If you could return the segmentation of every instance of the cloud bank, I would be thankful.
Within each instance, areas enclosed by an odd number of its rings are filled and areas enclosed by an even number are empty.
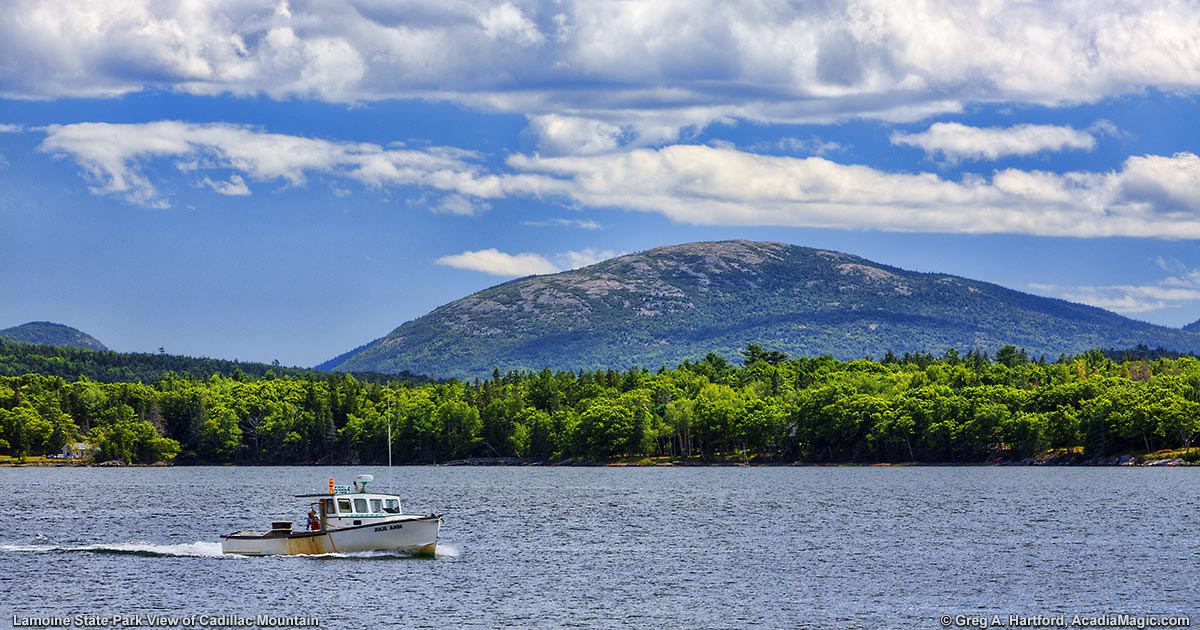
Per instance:
[[[674,145],[656,149],[638,149],[616,154],[565,157],[511,156],[507,162],[515,169],[553,178],[576,204],[597,208],[620,208],[659,213],[681,223],[708,225],[778,226],[976,234],[999,233],[1081,237],[1130,236],[1174,239],[1200,237],[1200,159],[1194,153],[1129,157],[1119,171],[1057,173],[1011,169],[998,170],[989,178],[971,174],[956,182],[930,173],[895,173],[860,165],[841,164],[819,157],[800,158],[757,155],[730,148],[698,145]]]
[[[41,150],[73,158],[93,183],[92,191],[152,208],[168,205],[146,173],[147,161],[171,159],[181,173],[221,172],[220,182],[206,175],[198,184],[228,195],[250,195],[249,181],[301,187],[313,175],[354,181],[370,188],[414,187],[446,194],[436,211],[470,215],[488,209],[486,200],[510,197],[561,198],[581,207],[626,209],[658,213],[680,223],[703,225],[780,226],[952,233],[999,233],[1084,237],[1200,238],[1200,156],[1185,151],[1171,156],[1131,156],[1115,171],[1054,173],[1034,170],[1005,169],[952,181],[930,173],[898,173],[825,159],[759,155],[724,146],[679,145],[578,156],[511,155],[504,171],[488,172],[469,152],[443,147],[406,149],[276,134],[242,126],[166,121],[140,124],[81,123],[48,127]]]
[[[655,2],[589,2],[582,0],[465,1],[442,4],[375,0],[61,0],[13,0],[0,17],[0,96],[11,98],[108,97],[146,90],[312,99],[349,103],[395,98],[452,101],[487,110],[523,114],[546,151],[601,152],[619,143],[642,145],[678,142],[681,130],[718,121],[819,122],[861,117],[911,121],[978,103],[1077,104],[1150,89],[1194,94],[1200,86],[1200,7],[1195,0],[1113,0],[1100,6],[1064,0],[1030,3],[939,0],[915,4],[878,0],[837,0],[819,3],[730,3],[711,0],[662,0]]]

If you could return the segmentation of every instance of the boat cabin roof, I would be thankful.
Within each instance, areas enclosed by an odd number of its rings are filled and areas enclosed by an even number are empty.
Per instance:
[[[379,493],[367,493],[366,488],[368,484],[374,481],[373,475],[359,475],[351,485],[343,485],[335,484],[333,478],[329,478],[329,491],[326,493],[295,495],[298,498],[323,498],[344,495],[373,496],[377,498],[384,497],[399,498],[398,495],[391,495]]]
[[[373,475],[359,475],[352,485],[335,485],[334,479],[330,479],[329,492],[297,495],[295,497],[312,500],[317,499],[312,502],[321,504],[322,513],[334,517],[343,518],[347,516],[354,518],[364,516],[384,516],[401,513],[401,498],[397,495],[365,491],[368,484],[373,481]]]
[[[322,493],[295,495],[295,498],[333,498],[341,496],[348,496],[372,498],[400,498],[399,495],[378,493],[356,492],[336,492],[332,494],[328,493]]]

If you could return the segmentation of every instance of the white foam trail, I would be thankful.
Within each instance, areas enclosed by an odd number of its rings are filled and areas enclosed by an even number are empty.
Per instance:
[[[73,546],[37,544],[25,545],[0,545],[0,552],[30,552],[37,553],[60,552],[99,552],[139,554],[184,557],[223,557],[220,543],[203,541],[191,542],[193,543],[159,544],[144,542],[135,542]]]
[[[0,551],[7,552],[45,552],[62,550],[61,548],[52,546],[40,545],[0,545]]]
[[[110,545],[96,545],[96,551],[107,551],[105,550],[139,553],[159,554],[169,556],[192,557],[222,557],[221,543],[217,542],[198,541],[190,543],[168,544],[157,544],[137,542],[121,543]]]
[[[245,558],[251,557],[223,553],[219,542],[198,541],[189,543],[163,544],[144,542],[133,542],[71,546],[40,544],[12,544],[0,545],[0,552],[9,553],[92,552],[97,553],[123,553],[143,555],[178,557],[200,557]],[[322,554],[290,557],[368,559],[375,558],[404,558],[413,557],[410,553],[388,550],[359,552]],[[435,557],[458,557],[460,552],[457,548],[442,544],[438,544]]]

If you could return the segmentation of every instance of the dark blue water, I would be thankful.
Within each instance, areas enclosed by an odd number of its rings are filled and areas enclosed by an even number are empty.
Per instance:
[[[315,616],[323,627],[620,627],[939,628],[942,615],[1183,614],[1200,623],[1200,468],[452,468],[418,467],[333,469],[340,484],[363,472],[376,474],[376,485],[406,497],[405,511],[445,513],[440,552],[432,559],[385,553],[319,557],[221,557],[217,535],[287,517],[299,520],[307,507],[290,495],[327,488],[330,468],[179,468],[119,469],[53,468],[0,469],[0,494],[7,505],[0,530],[0,620],[53,616]]]

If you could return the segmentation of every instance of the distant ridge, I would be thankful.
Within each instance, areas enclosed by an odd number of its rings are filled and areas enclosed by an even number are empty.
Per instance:
[[[69,347],[105,351],[109,349],[93,336],[69,326],[50,322],[30,322],[17,326],[0,330],[0,337],[27,343],[60,347]]]
[[[887,351],[942,353],[951,348],[993,352],[1008,344],[1051,358],[1101,348],[1158,347],[1191,354],[1200,351],[1200,334],[1136,321],[1099,308],[1033,295],[948,274],[907,271],[843,253],[770,242],[722,241],[663,247],[608,260],[577,270],[510,281],[459,299],[402,325],[376,341],[322,364],[325,369],[390,373],[402,370],[441,377],[485,377],[498,370],[582,369],[672,366],[684,360],[699,360],[711,351],[732,359],[750,342],[794,356],[831,355],[838,359],[881,358]]]
[[[304,379],[353,378],[361,382],[380,383],[408,382],[421,383],[429,380],[415,375],[397,374],[350,373],[322,374],[310,368],[288,367],[274,364],[172,355],[161,353],[122,353],[64,346],[54,346],[14,341],[0,336],[0,376],[19,376],[27,374],[37,374],[72,381],[82,377],[101,382],[132,382],[153,383],[169,376],[203,380],[215,374],[237,379],[288,377]]]

